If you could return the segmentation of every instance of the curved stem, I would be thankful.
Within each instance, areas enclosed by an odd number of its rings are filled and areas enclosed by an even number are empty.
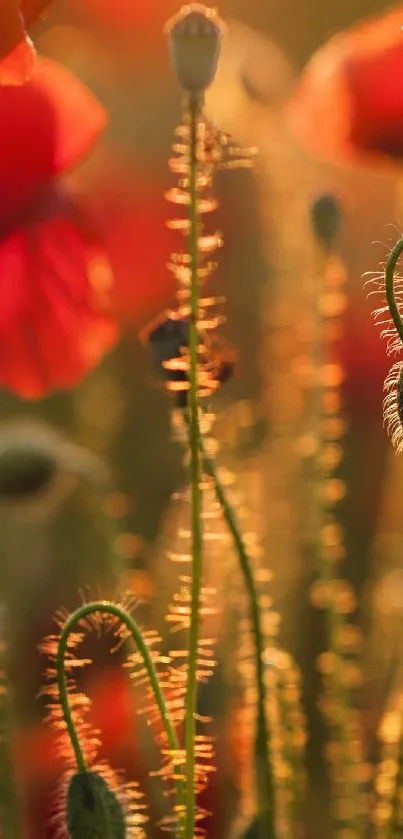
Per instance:
[[[240,531],[235,512],[228,501],[222,484],[219,478],[214,462],[206,452],[202,436],[199,437],[199,446],[205,471],[212,480],[216,496],[229,530],[233,538],[249,599],[250,615],[255,646],[256,681],[258,692],[257,727],[255,745],[255,759],[256,783],[258,796],[259,812],[263,836],[267,839],[275,836],[275,787],[270,756],[270,733],[267,723],[265,707],[266,690],[264,680],[264,641],[261,623],[261,616],[257,592],[250,559]]]
[[[189,653],[186,698],[185,737],[186,763],[186,839],[194,839],[196,802],[195,787],[195,757],[197,678],[197,656],[200,616],[200,597],[202,578],[202,536],[200,483],[201,479],[199,448],[200,431],[199,424],[198,383],[198,332],[197,328],[199,287],[198,266],[198,211],[197,188],[197,133],[199,106],[198,100],[192,97],[189,104],[190,116],[190,155],[189,172],[190,218],[189,249],[191,275],[190,294],[189,341],[189,434],[190,456],[191,498],[192,559],[192,582],[189,639]]]
[[[399,337],[403,344],[403,323],[396,300],[395,293],[395,275],[397,263],[403,251],[403,238],[401,238],[394,247],[389,255],[386,266],[385,273],[385,289],[386,297],[392,319]]]
[[[172,723],[154,664],[149,650],[138,625],[131,615],[118,605],[107,601],[94,601],[79,608],[68,618],[61,631],[58,646],[56,663],[57,671],[57,682],[61,706],[68,733],[73,747],[78,768],[80,772],[88,771],[87,765],[76,729],[70,707],[65,661],[69,637],[78,623],[90,614],[97,613],[112,615],[119,619],[128,629],[142,657],[147,670],[151,686],[172,755],[173,767],[173,776],[175,784],[176,806],[180,833],[183,817],[184,790],[183,767],[174,760],[181,753],[175,729]]]

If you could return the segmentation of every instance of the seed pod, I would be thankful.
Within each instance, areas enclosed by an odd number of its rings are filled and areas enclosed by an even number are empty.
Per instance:
[[[126,829],[125,820],[122,808],[115,794],[101,776],[94,772],[80,772],[73,775],[70,781],[67,796],[67,826],[71,839],[106,839],[126,839]]]
[[[166,29],[168,36],[169,49],[172,65],[181,86],[190,93],[198,95],[203,94],[213,81],[217,68],[223,32],[223,25],[214,10],[198,3],[192,3],[183,7],[177,15],[168,22]]]

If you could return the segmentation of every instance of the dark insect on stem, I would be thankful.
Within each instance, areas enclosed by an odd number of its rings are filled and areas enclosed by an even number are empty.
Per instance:
[[[169,390],[174,393],[176,404],[178,408],[186,408],[188,401],[189,379],[189,320],[182,318],[167,317],[148,333],[147,340],[157,365],[167,381]],[[200,383],[201,396],[206,396],[215,391],[232,377],[236,361],[236,354],[226,343],[223,339],[211,336],[199,328],[198,333],[200,341],[199,347]]]

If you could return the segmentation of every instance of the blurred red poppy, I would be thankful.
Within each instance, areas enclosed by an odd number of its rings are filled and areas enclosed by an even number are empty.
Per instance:
[[[137,30],[143,34],[146,30],[149,34],[158,27],[161,29],[172,11],[178,8],[177,0],[159,0],[159,2],[150,2],[150,0],[74,0],[77,4],[83,7],[102,23],[121,31],[129,28],[133,31]]]
[[[145,68],[148,81],[155,72],[158,76],[159,89],[163,80],[161,76],[161,67],[168,68],[168,55],[165,42],[164,27],[166,22],[178,9],[178,0],[70,0],[78,9],[80,15],[84,10],[92,32],[96,26],[98,36],[105,36],[108,51],[119,50],[119,66],[124,67],[126,72],[134,74],[139,73],[143,85]]]
[[[80,159],[91,147],[106,124],[105,112],[91,93],[67,71],[50,61],[38,58],[31,81],[19,87],[0,87],[0,120],[4,128],[0,136],[0,270],[2,278],[2,292],[0,322],[0,384],[25,397],[36,398],[51,390],[71,386],[95,364],[116,339],[116,327],[103,310],[107,267],[99,247],[70,202],[57,190],[53,180]]]
[[[333,163],[347,160],[374,161],[400,160],[403,155],[403,87],[401,80],[403,69],[403,5],[399,4],[381,16],[362,23],[334,37],[315,54],[307,66],[286,111],[290,126],[301,143],[318,156]]]
[[[26,34],[25,27],[33,23],[50,0],[0,0],[0,18],[1,22],[0,39],[0,84],[14,85],[22,84],[31,77],[34,65],[35,53],[31,42]]]
[[[130,164],[126,166],[117,154],[101,158],[93,186],[82,177],[80,187],[85,189],[85,195],[81,201],[94,229],[98,230],[109,259],[113,276],[110,298],[111,313],[123,327],[137,330],[142,328],[165,308],[174,305],[177,283],[167,267],[171,253],[180,249],[181,238],[179,233],[168,229],[167,222],[172,216],[172,209],[165,200],[164,193],[167,186],[152,171],[131,169]],[[100,168],[108,173],[106,178],[99,175]]]

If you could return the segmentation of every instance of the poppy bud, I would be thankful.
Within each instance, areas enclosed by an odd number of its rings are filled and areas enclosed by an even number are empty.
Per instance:
[[[170,56],[173,67],[181,86],[191,94],[201,94],[209,87],[213,80],[217,69],[223,31],[223,25],[214,10],[198,3],[192,3],[183,7],[177,15],[168,22],[166,30],[168,34]]]
[[[330,247],[334,241],[338,233],[342,216],[341,208],[339,203],[333,195],[329,194],[323,194],[316,199],[313,203],[310,210],[311,222],[314,234],[321,242],[325,246]]]
[[[6,508],[21,513],[28,510],[43,515],[53,512],[70,493],[80,476],[86,478],[96,485],[103,486],[106,480],[106,473],[102,465],[95,456],[68,440],[55,429],[45,424],[26,421],[12,421],[0,425],[0,510]]]
[[[67,826],[71,839],[100,839],[107,836],[111,839],[126,839],[126,829],[125,820],[122,808],[115,794],[101,776],[94,772],[80,772],[73,775],[70,781],[67,796]]]

